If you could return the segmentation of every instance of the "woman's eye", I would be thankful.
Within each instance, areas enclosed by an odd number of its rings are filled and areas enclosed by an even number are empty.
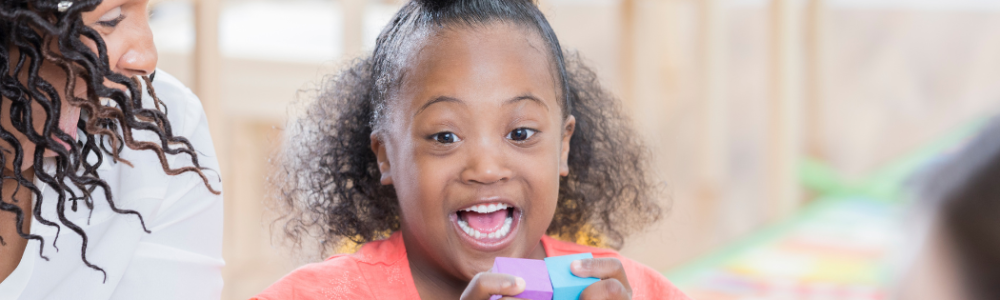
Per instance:
[[[116,7],[108,12],[100,18],[98,19],[97,24],[108,27],[115,27],[126,17],[122,13],[121,7]]]
[[[431,136],[432,139],[439,143],[446,144],[454,143],[460,141],[460,140],[454,133],[450,132],[440,132],[442,133],[437,133]]]
[[[517,128],[508,133],[507,138],[514,141],[524,141],[532,137],[536,132],[535,130],[526,128]]]

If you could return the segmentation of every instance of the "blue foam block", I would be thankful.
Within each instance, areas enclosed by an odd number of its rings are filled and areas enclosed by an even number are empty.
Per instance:
[[[593,258],[591,252],[571,255],[551,257],[544,258],[548,271],[550,280],[552,284],[553,296],[552,300],[578,300],[583,290],[590,285],[598,281],[598,278],[582,278],[572,274],[570,267],[571,263],[576,260]]]

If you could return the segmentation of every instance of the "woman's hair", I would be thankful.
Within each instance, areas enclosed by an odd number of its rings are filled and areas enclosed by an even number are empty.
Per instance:
[[[107,277],[106,271],[87,260],[88,237],[82,228],[66,217],[67,204],[76,212],[80,201],[92,211],[94,207],[93,193],[100,188],[108,205],[115,213],[134,215],[139,220],[143,230],[148,233],[141,215],[135,211],[117,207],[108,184],[98,176],[98,167],[110,157],[111,161],[132,165],[118,156],[124,148],[155,151],[165,172],[172,175],[188,172],[198,173],[210,191],[217,194],[202,171],[195,149],[186,138],[173,135],[170,123],[152,88],[153,76],[143,77],[147,91],[154,97],[157,108],[142,108],[142,84],[138,78],[125,76],[111,71],[106,46],[99,33],[84,24],[80,14],[96,8],[103,0],[74,0],[68,9],[61,11],[57,0],[3,0],[0,4],[0,84],[1,101],[10,103],[9,116],[14,129],[36,145],[35,153],[26,153],[12,131],[0,127],[0,138],[12,147],[1,149],[0,166],[13,162],[13,176],[4,174],[2,180],[15,180],[34,195],[33,218],[43,225],[55,227],[57,233],[51,244],[58,250],[55,242],[64,226],[82,237],[81,258],[85,265],[104,274],[105,282]],[[81,108],[81,118],[77,125],[86,137],[79,142],[59,128],[61,100]],[[37,240],[41,244],[39,255],[48,261],[44,253],[45,240],[40,236],[22,231],[26,213],[16,205],[0,200],[0,210],[15,214],[18,235],[24,239]],[[65,95],[61,95],[49,79],[38,75],[43,65],[58,66],[66,73]],[[59,196],[55,199],[44,198],[38,186],[26,178],[20,168],[26,156],[33,160],[34,177],[50,187]],[[189,154],[194,165],[173,169],[168,166],[166,155]],[[56,201],[58,221],[43,218],[41,209],[44,201]],[[144,130],[156,134],[160,143],[135,140],[132,130]],[[56,153],[54,171],[48,173],[43,166],[43,155],[46,149]],[[41,133],[34,128],[33,109],[43,109],[46,117]],[[73,92],[79,79],[86,85],[86,98],[76,97]],[[121,89],[105,86],[106,80],[125,87]],[[97,47],[97,54],[85,45],[87,39]],[[60,140],[69,145],[69,150],[60,144]],[[102,99],[108,100],[110,105],[102,105]]]
[[[619,248],[628,234],[657,220],[661,214],[655,198],[656,186],[648,176],[648,154],[623,113],[619,101],[602,89],[594,72],[583,64],[576,54],[565,55],[552,29],[535,4],[529,0],[458,0],[454,1],[411,1],[405,4],[379,36],[372,56],[355,60],[350,67],[333,76],[327,77],[319,88],[315,101],[306,105],[303,116],[290,125],[284,151],[278,155],[280,172],[270,180],[277,186],[278,222],[295,245],[301,247],[304,240],[319,239],[321,251],[333,250],[344,241],[363,243],[379,239],[400,228],[400,207],[393,187],[382,185],[375,155],[370,148],[370,135],[382,129],[394,93],[401,81],[408,56],[418,51],[414,45],[433,31],[456,27],[473,28],[505,23],[526,28],[538,33],[548,46],[558,80],[557,92],[564,118],[573,115],[576,119],[576,128],[571,138],[568,160],[569,175],[560,179],[557,211],[546,233],[567,239],[597,245]]]
[[[944,239],[952,248],[962,281],[970,299],[1000,299],[1000,286],[996,285],[1000,277],[1000,119],[995,119],[960,152],[940,166],[927,180],[921,195],[934,210]]]

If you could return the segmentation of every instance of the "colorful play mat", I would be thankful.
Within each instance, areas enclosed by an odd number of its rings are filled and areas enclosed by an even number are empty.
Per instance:
[[[760,231],[717,252],[666,273],[667,277],[692,297],[702,300],[757,299],[830,299],[863,300],[888,299],[888,288],[894,268],[890,265],[904,235],[902,225],[907,201],[905,191],[907,180],[920,171],[954,150],[982,127],[986,120],[979,120],[969,123],[941,138],[893,162],[862,180],[845,181],[821,161],[806,160],[800,169],[800,177],[804,186],[818,196],[792,217]]]

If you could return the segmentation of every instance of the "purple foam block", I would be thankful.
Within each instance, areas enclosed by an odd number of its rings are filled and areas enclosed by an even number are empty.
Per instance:
[[[524,292],[513,297],[536,300],[551,300],[553,292],[545,262],[541,260],[500,257],[499,257],[496,256],[492,272],[512,275],[520,277],[525,280],[526,286]],[[499,299],[501,296],[495,296],[490,299]]]

